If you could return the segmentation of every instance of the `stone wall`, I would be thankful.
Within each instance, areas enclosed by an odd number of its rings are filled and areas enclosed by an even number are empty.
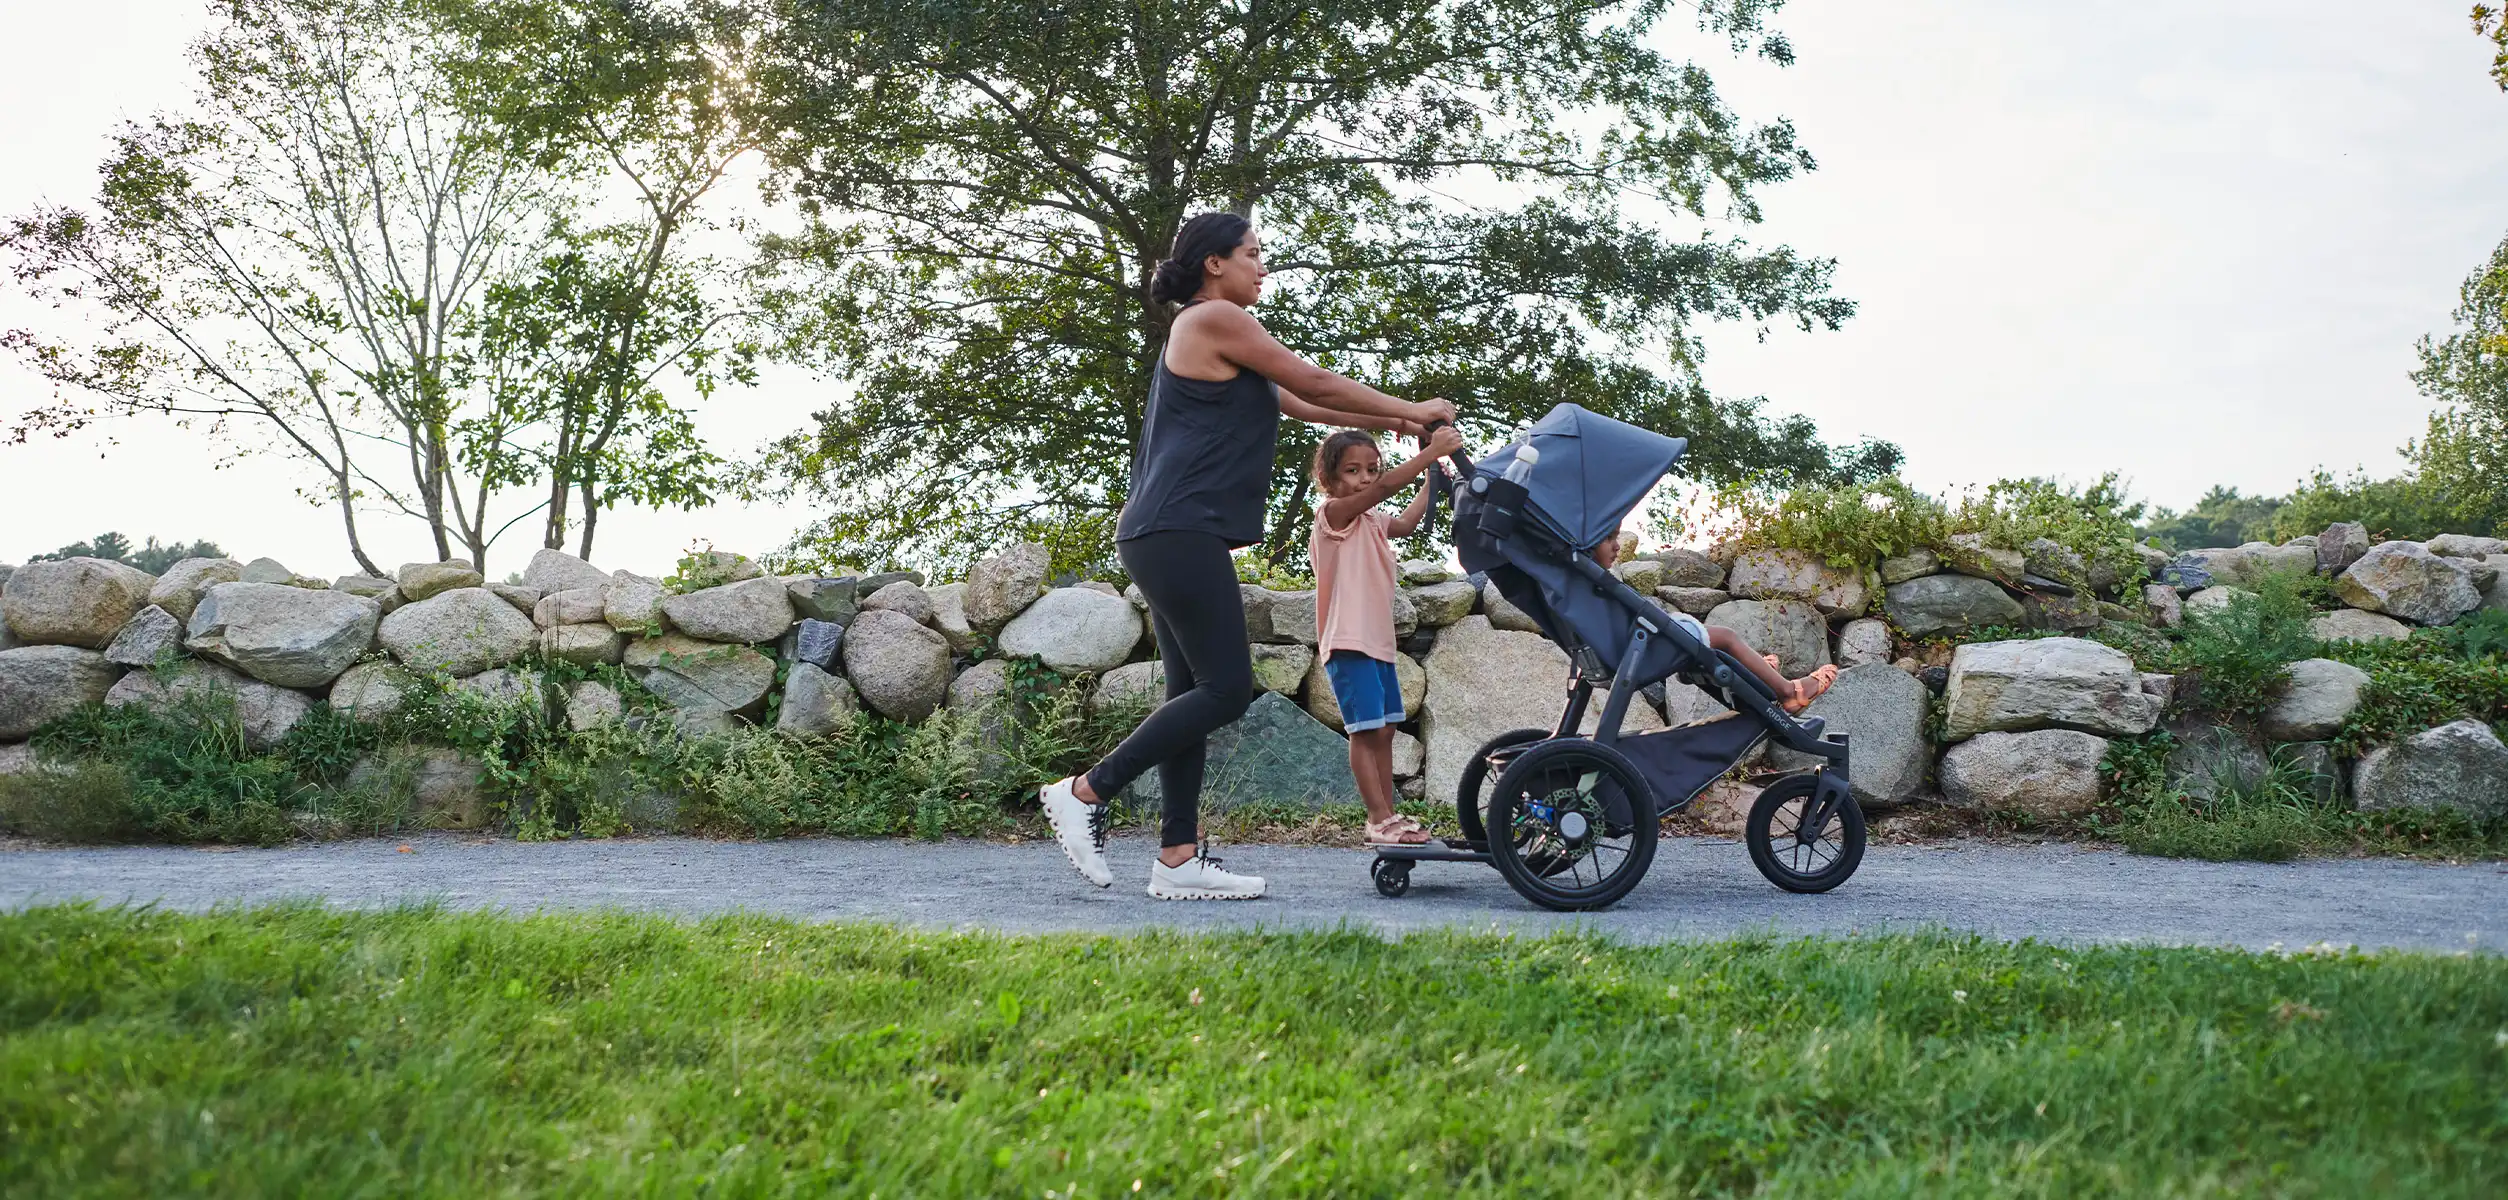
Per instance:
[[[827,736],[864,708],[909,723],[1005,695],[1010,679],[1002,660],[971,661],[980,639],[1092,683],[1091,704],[1154,703],[1163,685],[1141,598],[1102,581],[1049,586],[1046,551],[1016,544],[974,565],[964,580],[931,586],[914,571],[860,577],[770,576],[734,554],[701,564],[717,584],[690,591],[544,549],[515,585],[491,584],[463,562],[407,564],[393,577],[303,578],[276,561],[187,560],[154,577],[122,564],[82,558],[0,570],[0,764],[27,760],[9,745],[81,704],[156,704],[201,688],[234,695],[253,741],[272,743],[319,701],[363,719],[389,715],[425,674],[480,693],[546,703],[550,717],[583,729],[621,714],[620,697],[595,681],[553,694],[534,662],[618,663],[663,701],[677,729],[696,737],[767,721],[789,737]],[[2167,555],[2145,550],[2152,583],[2127,585],[2047,542],[2014,549],[1964,541],[1843,571],[1795,551],[1708,555],[1680,548],[1629,557],[1614,569],[1629,584],[1777,655],[1792,678],[1833,663],[1842,675],[1811,711],[1855,736],[1855,787],[1867,806],[1885,808],[1936,794],[1954,804],[2062,815],[2096,803],[2106,739],[2149,732],[2163,721],[2175,681],[2139,673],[2125,654],[2081,637],[1945,645],[1984,625],[2086,632],[2109,620],[2169,626],[2276,569],[2324,572],[2349,606],[2317,620],[2324,639],[2392,637],[2484,607],[2508,608],[2508,544],[2464,537],[2372,545],[2358,525],[2338,525],[2316,538]],[[1403,794],[1450,800],[1467,755],[1495,733],[1556,722],[1569,660],[1495,591],[1436,562],[1403,563],[1396,616],[1406,711],[1394,756]],[[1356,801],[1336,763],[1340,718],[1317,660],[1315,594],[1240,587],[1261,699],[1213,757],[1214,804],[1255,797],[1310,803]],[[2450,804],[2485,811],[2508,809],[2508,753],[2479,723],[2460,722],[2373,752],[2354,767],[2320,755],[2330,790],[2356,791],[2359,805]],[[2327,659],[2294,665],[2290,690],[2263,724],[2271,740],[2320,745],[2358,702],[2361,672]],[[1721,714],[1709,696],[1677,682],[1651,686],[1629,706],[1629,729],[1657,728]],[[1941,745],[1926,728],[1937,695],[1944,711]],[[1781,752],[1766,763],[1779,770],[1809,765]]]

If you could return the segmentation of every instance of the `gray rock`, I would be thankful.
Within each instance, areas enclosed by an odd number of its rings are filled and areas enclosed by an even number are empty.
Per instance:
[[[2275,756],[2299,775],[2303,786],[2314,799],[2321,803],[2333,804],[2348,801],[2350,793],[2347,772],[2330,744],[2323,742],[2305,742],[2276,747]]]
[[[101,703],[123,672],[97,651],[62,645],[35,645],[0,651],[0,742],[26,739],[41,726],[68,715],[82,706]]]
[[[963,602],[967,622],[976,630],[987,635],[997,633],[1045,592],[1050,570],[1050,554],[1044,546],[1030,542],[1019,542],[1006,547],[975,563],[969,570]]]
[[[1110,581],[1090,580],[1083,580],[1074,585],[1083,588],[1116,598],[1123,598],[1123,590]]]
[[[1968,576],[1987,579],[2011,586],[2018,586],[2027,572],[2025,556],[2017,550],[1989,545],[1982,534],[1965,533],[1950,536],[1939,552],[1944,564],[1949,570]]]
[[[1321,660],[1310,660],[1304,679],[1304,708],[1317,720],[1337,732],[1344,728],[1344,719]],[[1426,675],[1422,665],[1408,656],[1397,653],[1394,660],[1397,683],[1406,721],[1419,718],[1425,703]]]
[[[923,572],[916,570],[906,570],[877,574],[861,578],[859,586],[859,593],[866,597],[895,582],[910,582],[921,588],[927,581]]]
[[[414,603],[457,589],[484,589],[485,576],[468,562],[459,560],[447,560],[435,563],[412,563],[401,565],[396,574],[397,585],[405,600]]]
[[[2364,526],[2358,523],[2336,521],[2319,534],[2315,545],[2316,569],[2318,573],[2329,576],[2339,575],[2365,555],[2370,547],[2370,539]]]
[[[846,671],[862,700],[875,711],[896,720],[912,722],[926,718],[941,705],[951,680],[949,647],[943,636],[898,611],[864,610],[847,630],[842,650]]]
[[[1499,590],[1495,582],[1484,585],[1481,595],[1481,607],[1493,629],[1508,632],[1541,633],[1540,626],[1530,615],[1507,599]]]
[[[932,606],[932,615],[926,623],[941,634],[953,654],[967,654],[975,648],[980,637],[966,618],[963,609],[964,583],[954,583],[928,588],[925,593]]]
[[[2142,690],[2159,702],[2164,711],[2174,700],[2177,682],[2176,675],[2145,672],[2141,675],[2139,680]]]
[[[2466,719],[2416,734],[2400,742],[2372,750],[2359,761],[2353,776],[2354,804],[2363,811],[2410,809],[2451,809],[2484,821],[2508,815],[2508,747],[2481,721]]]
[[[534,624],[543,629],[575,624],[606,623],[608,586],[606,579],[601,587],[570,590],[543,595],[535,605],[532,615]]]
[[[1648,594],[1655,588],[1661,586],[1666,573],[1662,564],[1653,560],[1640,558],[1617,562],[1610,570],[1613,575],[1641,594]]]
[[[2184,612],[2191,613],[2209,610],[2224,610],[2240,598],[2253,598],[2256,594],[2241,587],[2226,585],[2217,585],[2197,590],[2184,598],[2183,606]]]
[[[1948,706],[1945,737],[1954,741],[1987,732],[2064,728],[2112,736],[2146,733],[2156,724],[2162,705],[2141,689],[2133,661],[2120,651],[2081,638],[2061,637],[1962,645],[1955,649],[1946,694]]]
[[[1731,594],[1721,589],[1668,586],[1656,589],[1656,598],[1675,610],[1702,618],[1719,606],[1733,600]]]
[[[551,660],[586,665],[611,664],[621,662],[627,637],[605,623],[578,623],[557,626],[539,631],[539,642],[542,655]]]
[[[2312,574],[2318,565],[2314,544],[2288,544],[2279,546],[2259,541],[2246,543],[2239,548],[2241,559],[2233,580],[2248,586],[2260,586],[2265,579],[2275,576],[2300,576]]]
[[[2215,586],[2212,572],[2190,553],[2172,558],[2155,576],[2157,582],[2183,593],[2190,593]]]
[[[1419,629],[1418,610],[1408,591],[1396,589],[1391,599],[1391,613],[1397,638],[1408,637]]]
[[[62,645],[101,650],[147,604],[157,578],[123,563],[89,557],[31,562],[16,570],[5,593],[0,593],[0,615],[20,643],[31,646]]]
[[[615,629],[628,634],[660,633],[665,627],[661,604],[666,592],[659,581],[622,571],[613,572],[604,599],[604,620]]]
[[[1021,705],[1013,690],[1009,660],[995,658],[979,662],[960,673],[948,688],[946,705],[961,718],[953,732],[954,740],[971,751],[973,774],[978,781],[999,781],[1010,763],[1007,749]]]
[[[382,611],[377,601],[344,593],[240,582],[215,585],[200,600],[187,626],[186,649],[233,667],[267,683],[289,688],[316,689],[331,682],[371,646]]]
[[[1722,588],[1727,576],[1725,568],[1705,554],[1685,548],[1672,548],[1656,552],[1651,557],[1666,568],[1661,587]]]
[[[2442,534],[2428,539],[2425,545],[2430,554],[2447,557],[2481,559],[2492,555],[2508,553],[2508,539],[2460,534]]]
[[[1082,588],[1057,588],[1046,593],[1001,629],[999,643],[1004,654],[1015,657],[1036,657],[1052,670],[1065,674],[1102,672],[1124,664],[1141,638],[1143,627],[1140,615],[1125,601]]]
[[[808,662],[799,662],[791,666],[775,726],[776,731],[787,736],[806,738],[824,737],[850,727],[858,713],[858,703],[852,686],[843,679],[831,674]]]
[[[1893,808],[1923,793],[1933,754],[1924,730],[1932,696],[1924,685],[1886,662],[1853,666],[1841,672],[1828,691],[1813,701],[1807,714],[1826,718],[1829,732],[1850,734],[1852,741],[1850,780],[1858,803],[1873,809]],[[1819,765],[1822,759],[1777,747],[1770,751],[1770,764],[1780,771],[1804,770]]]
[[[383,614],[387,615],[406,602],[393,580],[377,576],[357,574],[338,577],[331,586],[331,590],[375,600]]]
[[[2254,574],[2249,561],[2250,552],[2244,548],[2211,547],[2188,550],[2177,556],[2172,563],[2173,567],[2189,567],[2206,578],[2201,581],[2188,580],[2179,584],[2182,589],[2201,590],[2206,587],[2250,582]]]
[[[1953,806],[2023,814],[2043,819],[2075,815],[2088,811],[2101,800],[2103,781],[2100,766],[2108,745],[2107,739],[2072,729],[1985,733],[1947,749],[1940,760],[1939,775],[1944,799]]]
[[[1249,647],[1252,657],[1255,686],[1258,691],[1280,692],[1295,697],[1305,685],[1307,678],[1317,659],[1315,648],[1294,644],[1282,645],[1256,644]]]
[[[662,599],[662,613],[673,628],[702,640],[739,644],[758,644],[776,641],[789,629],[795,618],[786,587],[781,579],[763,576]],[[923,615],[928,618],[929,602],[916,590],[916,599],[923,599]]]
[[[2215,802],[2257,787],[2270,773],[2271,759],[2265,747],[2237,730],[2190,718],[2181,718],[2168,723],[2175,744],[2164,763],[2170,783],[2190,798]]]
[[[595,680],[583,680],[570,685],[566,691],[563,708],[563,717],[567,727],[574,732],[587,732],[602,725],[621,720],[625,707],[616,689]]]
[[[1154,660],[1121,666],[1100,676],[1090,699],[1091,711],[1102,713],[1137,707],[1144,713],[1163,702],[1165,682],[1162,663]]]
[[[182,622],[162,608],[151,605],[142,610],[125,625],[105,650],[107,660],[117,665],[138,668],[150,667],[169,655],[179,652],[183,638]]]
[[[0,744],[0,777],[38,773],[56,769],[54,765],[38,759],[31,743],[18,742]],[[4,585],[7,564],[0,564],[0,585]]]
[[[334,710],[359,721],[377,722],[397,713],[426,686],[416,675],[389,661],[376,660],[360,663],[350,667],[332,684],[327,701]]]
[[[535,589],[521,586],[491,583],[485,587],[527,617],[532,616],[541,597],[541,593]]]
[[[1837,638],[1836,662],[1842,669],[1873,664],[1888,665],[1893,659],[1894,639],[1887,623],[1879,619],[1865,618],[1848,622],[1840,631]]]
[[[2025,572],[2078,587],[2089,585],[2089,566],[2080,554],[2050,538],[2040,537],[2030,541],[2022,547]]]
[[[581,558],[552,548],[543,548],[535,553],[523,573],[523,585],[545,595],[563,592],[605,588],[611,581],[611,575]]]
[[[1484,742],[1500,733],[1523,727],[1555,728],[1564,706],[1569,660],[1564,652],[1541,635],[1495,629],[1486,616],[1471,616],[1443,630],[1423,666],[1424,692],[1420,706],[1422,735],[1427,747],[1427,795],[1444,800],[1455,796],[1465,762]],[[1663,727],[1663,717],[1642,697],[1632,697],[1622,731],[1639,732]],[[1595,729],[1608,693],[1598,691],[1580,728],[1589,733]],[[1331,689],[1310,678],[1309,701]]]
[[[497,708],[519,710],[530,720],[536,722],[548,720],[550,709],[545,676],[536,671],[500,667],[489,669],[455,681],[451,689],[454,694],[474,696]]]
[[[2023,622],[2028,629],[2084,631],[2097,628],[2104,618],[2097,603],[2087,591],[2064,595],[2049,591],[2030,591],[2022,596]]]
[[[1123,597],[1134,605],[1136,609],[1146,613],[1148,609],[1148,603],[1145,594],[1141,592],[1136,582],[1125,586],[1122,590]],[[1250,588],[1256,585],[1241,585],[1241,588]]]
[[[850,576],[836,577],[809,577],[786,580],[788,596],[797,614],[802,617],[840,625],[849,624],[859,607],[858,579]]]
[[[1759,600],[1799,600],[1813,603],[1824,617],[1859,617],[1869,606],[1870,592],[1863,572],[1837,569],[1809,553],[1792,550],[1756,549],[1737,554],[1728,573],[1727,589],[1739,598]]]
[[[1886,588],[1884,606],[1891,620],[1906,637],[1923,638],[1988,626],[2015,626],[2025,619],[2025,611],[2003,588],[1990,580],[1964,574],[1938,575],[1920,577]]]
[[[246,564],[239,578],[241,582],[261,583],[294,586],[299,578],[298,573],[271,557],[259,557]]]
[[[243,565],[229,558],[190,558],[174,564],[152,584],[146,602],[163,609],[187,623],[198,602],[208,589],[222,583],[240,581]]]
[[[2275,702],[2261,714],[2260,724],[2266,735],[2278,742],[2320,741],[2333,737],[2360,703],[2361,693],[2371,676],[2357,668],[2331,659],[2315,658],[2289,664],[2284,668],[2285,688]]]
[[[1283,640],[1314,647],[1318,641],[1317,611],[1317,593],[1311,590],[1272,593],[1272,611],[1271,622],[1274,640]]]
[[[1456,581],[1461,578],[1460,573],[1442,561],[1430,559],[1404,561],[1400,565],[1400,582],[1406,586],[1423,587]]]
[[[1731,629],[1759,653],[1777,655],[1781,673],[1790,679],[1799,678],[1830,662],[1827,626],[1818,609],[1806,601],[1759,601],[1743,599],[1719,606],[1702,619],[1704,625]]]
[[[2155,583],[2142,586],[2142,613],[2149,624],[2159,628],[2177,628],[2184,620],[2181,597],[2175,588]]]
[[[458,750],[436,747],[403,746],[388,748],[360,761],[348,776],[350,789],[398,797],[407,804],[414,821],[423,826],[462,829],[484,828],[495,818],[497,806],[481,763]]]
[[[1348,764],[1347,743],[1308,715],[1287,697],[1275,692],[1258,695],[1242,717],[1210,735],[1207,741],[1202,809],[1207,813],[1225,813],[1243,804],[1282,805],[1312,811],[1360,803]],[[1125,791],[1133,804],[1154,811],[1163,798],[1157,770],[1147,771]]]
[[[2486,557],[2485,564],[2493,568],[2493,581],[2483,588],[2483,602],[2481,608],[2489,610],[2508,611],[2508,553]]]
[[[907,580],[898,580],[885,585],[862,601],[860,608],[864,611],[896,611],[921,624],[931,624],[935,615],[935,607],[931,598],[920,585]],[[963,617],[964,592],[962,587],[960,593],[960,610]]]
[[[748,646],[710,642],[673,634],[633,641],[626,648],[622,661],[645,687],[676,710],[699,714],[691,728],[713,731],[727,727],[730,715],[753,716],[762,711],[764,700],[775,681],[774,660]]]
[[[2433,555],[2419,543],[2394,541],[2377,545],[2336,579],[2335,592],[2348,605],[2424,625],[2445,625],[2480,606],[2482,599],[2467,568],[2453,561]]]
[[[1919,547],[1904,554],[1883,558],[1878,567],[1879,578],[1886,587],[1937,574],[1941,569],[1941,557],[1932,550]]]
[[[491,591],[476,587],[453,589],[407,605],[380,620],[379,635],[383,647],[405,665],[418,672],[463,677],[515,661],[539,644],[538,631],[529,619]],[[221,594],[213,591],[212,602]]]
[[[839,670],[838,662],[844,631],[843,625],[812,618],[803,618],[784,638],[779,648],[781,656],[788,661],[806,663],[828,671]]]
[[[1277,633],[1273,624],[1273,607],[1278,595],[1256,584],[1239,583],[1240,599],[1249,642],[1268,642],[1289,643],[1291,639]],[[1137,610],[1148,612],[1148,601],[1135,584],[1123,592],[1127,600],[1133,601]]]
[[[2385,615],[2344,607],[2318,616],[2310,620],[2310,628],[2315,637],[2326,642],[2348,641],[2403,640],[2410,637],[2411,627]]]
[[[1452,624],[1471,614],[1478,599],[1478,589],[1466,581],[1457,580],[1435,583],[1410,589],[1407,593],[1413,605],[1419,627],[1441,628]]]

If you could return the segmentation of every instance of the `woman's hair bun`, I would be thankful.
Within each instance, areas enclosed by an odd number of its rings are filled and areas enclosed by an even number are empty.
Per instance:
[[[1203,282],[1203,271],[1199,260],[1188,262],[1178,258],[1168,258],[1160,262],[1155,269],[1150,286],[1150,295],[1153,300],[1164,303],[1181,303],[1192,298]]]
[[[1252,224],[1247,218],[1224,210],[1201,213],[1185,222],[1176,238],[1172,256],[1160,262],[1153,273],[1149,294],[1154,301],[1178,304],[1191,299],[1203,286],[1205,258],[1230,256],[1243,241]]]

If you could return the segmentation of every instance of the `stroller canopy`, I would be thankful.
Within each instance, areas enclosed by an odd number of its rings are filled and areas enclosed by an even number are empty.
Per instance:
[[[1573,548],[1591,548],[1607,537],[1686,450],[1686,439],[1666,436],[1586,410],[1572,403],[1562,403],[1530,428],[1525,441],[1540,452],[1526,485],[1532,505],[1528,515],[1540,520]],[[1514,459],[1519,442],[1492,453],[1474,467],[1502,475]]]

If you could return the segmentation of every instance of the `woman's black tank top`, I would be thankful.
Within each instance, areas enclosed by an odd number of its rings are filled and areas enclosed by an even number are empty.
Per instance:
[[[1269,380],[1247,368],[1225,382],[1178,376],[1167,367],[1163,350],[1155,368],[1145,420],[1132,466],[1130,494],[1117,525],[1118,542],[1169,530],[1213,533],[1234,549],[1260,542],[1275,453],[1280,408],[1276,388]]]

